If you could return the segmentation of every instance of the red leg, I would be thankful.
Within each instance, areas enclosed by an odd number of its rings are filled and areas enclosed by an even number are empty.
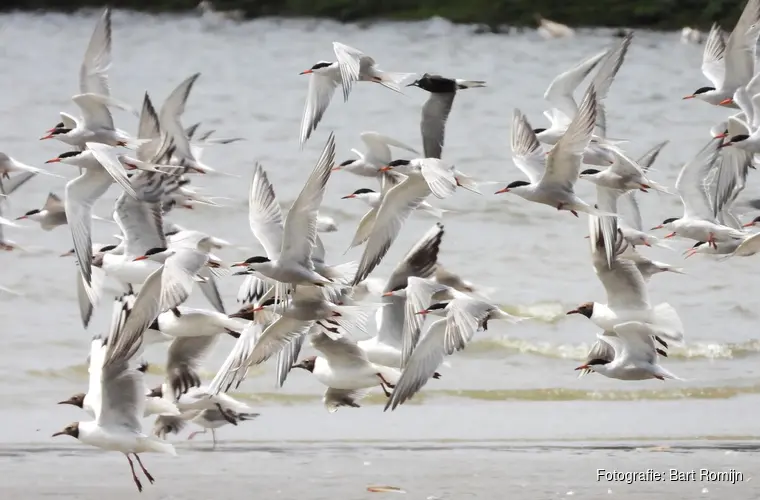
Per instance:
[[[135,472],[132,460],[131,459],[128,454],[126,454],[130,467],[133,479],[136,485],[139,492],[142,492],[142,485],[140,481]]]
[[[138,454],[134,453],[134,455],[136,458],[143,472],[150,482],[151,484],[154,483],[154,479],[150,473],[147,470],[142,463],[140,458]]]

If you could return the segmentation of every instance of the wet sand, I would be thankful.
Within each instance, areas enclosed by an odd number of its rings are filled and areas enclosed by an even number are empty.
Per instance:
[[[669,500],[707,497],[729,499],[754,498],[760,490],[760,484],[750,476],[757,469],[759,445],[728,443],[673,443],[664,446],[651,443],[622,444],[614,443],[589,445],[570,443],[561,445],[519,444],[506,442],[432,443],[277,443],[273,442],[221,443],[213,453],[208,442],[180,446],[178,457],[143,455],[143,462],[156,479],[155,485],[146,484],[141,499],[228,499],[273,498],[311,500],[403,498],[426,499],[491,499],[610,498],[643,499],[658,495]],[[88,449],[73,444],[59,447],[0,447],[4,498],[35,499],[49,497],[85,500],[117,500],[138,497],[124,457]],[[624,483],[596,479],[599,469],[644,472],[648,469],[666,474],[663,481]],[[743,483],[699,481],[699,469],[726,471],[732,468],[744,474]],[[683,472],[697,470],[697,480],[680,482],[668,480],[671,467]],[[403,488],[407,494],[367,492],[367,486],[386,485]]]

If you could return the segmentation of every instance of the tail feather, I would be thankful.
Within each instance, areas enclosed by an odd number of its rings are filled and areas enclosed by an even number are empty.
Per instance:
[[[181,413],[175,404],[166,399],[158,397],[150,397],[146,398],[145,411],[144,410],[145,416],[153,415],[166,416],[179,416]]]
[[[457,85],[458,89],[477,88],[486,87],[486,81],[475,81],[456,79],[455,81]]]
[[[349,284],[355,275],[359,265],[356,262],[352,261],[347,263],[331,266],[326,266],[322,275],[331,280],[337,283],[345,284]]]
[[[599,217],[619,217],[618,214],[602,211],[595,207],[588,205],[585,206],[581,205],[574,206],[566,206],[565,209],[572,209],[577,211],[582,212]]]
[[[672,343],[679,344],[683,344],[684,332],[683,325],[679,316],[675,309],[669,303],[662,303],[654,307],[653,313],[655,318],[654,324],[651,325],[658,335]]]
[[[161,439],[154,437],[147,437],[143,439],[143,444],[148,450],[156,452],[168,454],[173,456],[177,455],[176,451],[173,445]]]
[[[457,170],[454,170],[455,177],[458,186],[477,194],[482,194],[478,188],[478,184],[473,178],[466,175],[462,173]]]
[[[419,211],[427,213],[437,218],[442,218],[445,213],[451,212],[451,210],[443,209],[435,207],[425,202],[424,202],[417,207]]]
[[[655,365],[654,371],[656,375],[665,379],[669,379],[682,381],[684,380],[663,367],[659,365]]]
[[[402,84],[409,79],[415,76],[415,74],[411,73],[378,72],[377,76],[379,79],[378,83],[391,90],[402,93],[401,88]]]
[[[647,179],[647,185],[649,186],[656,191],[672,195],[676,195],[676,193],[675,193],[665,186],[662,185],[654,181]]]
[[[338,311],[341,316],[335,316],[330,319],[336,322],[345,332],[349,333],[355,330],[358,330],[367,335],[367,325],[369,317],[375,312],[377,308],[386,304],[363,304],[361,305],[346,305],[338,306]]]
[[[239,421],[243,421],[252,420],[260,416],[260,414],[258,413],[238,413],[237,416]]]

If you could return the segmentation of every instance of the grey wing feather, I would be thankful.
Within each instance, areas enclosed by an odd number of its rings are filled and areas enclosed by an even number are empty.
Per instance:
[[[384,292],[394,291],[400,287],[405,287],[407,283],[408,277],[413,276],[424,278],[430,277],[435,272],[439,250],[444,232],[444,226],[440,223],[436,223],[407,253],[391,274],[384,288]]]
[[[92,169],[86,169],[82,175],[67,183],[65,189],[66,194],[65,211],[73,239],[75,253],[80,270],[87,284],[91,284],[91,273],[93,253],[91,236],[92,208],[94,202],[104,194],[113,182],[111,176],[104,171]]]
[[[175,338],[169,346],[167,357],[166,375],[168,384],[177,398],[191,388],[200,386],[200,377],[197,372],[203,359],[217,340],[216,334],[209,336],[183,337]]]
[[[669,142],[669,140],[664,140],[666,141],[661,142],[654,146],[640,157],[637,162],[641,168],[642,172],[646,173],[657,158],[662,150]]]
[[[237,299],[238,303],[247,304],[257,302],[267,291],[269,287],[262,279],[254,275],[247,275],[240,287],[238,292]]]
[[[337,339],[332,339],[323,332],[310,336],[311,345],[328,359],[329,363],[335,365],[354,365],[358,363],[364,363],[368,361],[365,351],[358,347],[356,342],[346,337],[341,337]]]
[[[24,184],[30,180],[37,175],[37,172],[23,172],[16,175],[11,176],[10,179],[4,179],[3,184],[4,194],[9,195],[11,194]]]
[[[205,280],[199,283],[199,286],[202,292],[214,309],[221,313],[226,314],[224,305],[219,291],[217,282],[209,267],[203,267],[197,274]]]
[[[432,323],[409,359],[400,378],[396,384],[392,394],[386,405],[384,410],[393,410],[416,394],[433,376],[443,362],[445,356],[444,341],[444,336],[446,329],[446,319],[442,318]]]
[[[298,337],[297,337],[285,346],[278,354],[277,358],[276,373],[277,383],[278,387],[282,387],[292,367],[296,362],[299,356],[307,335],[303,335]]]
[[[368,389],[347,390],[328,387],[323,397],[323,403],[328,412],[333,413],[341,407],[349,407],[358,408],[361,406],[357,403],[369,393]]]
[[[80,71],[80,94],[91,93],[106,96],[110,96],[110,90],[107,72],[111,63],[112,33],[111,8],[106,8],[98,22],[89,42]]]
[[[145,400],[145,388],[143,374],[137,370],[129,367],[127,361],[121,360],[116,362],[107,359],[104,365],[102,375],[102,404],[100,414],[95,416],[98,424],[104,427],[123,427],[137,433],[142,433],[141,421]]]
[[[451,110],[456,93],[432,93],[422,108],[421,131],[423,143],[423,150],[425,158],[441,158],[444,141],[446,123]]]
[[[155,421],[153,429],[153,434],[161,439],[165,439],[168,434],[178,434],[187,426],[188,420],[185,416],[171,416],[167,415],[165,416],[158,416]],[[201,412],[192,412],[193,415]]]

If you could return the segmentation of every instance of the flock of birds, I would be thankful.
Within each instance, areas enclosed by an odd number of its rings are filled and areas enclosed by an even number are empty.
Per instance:
[[[335,163],[335,136],[330,133],[298,197],[285,215],[263,165],[252,165],[249,199],[249,227],[265,252],[229,266],[212,253],[230,244],[207,233],[174,225],[165,218],[173,208],[213,202],[190,187],[191,180],[215,171],[200,160],[203,147],[234,142],[181,124],[181,117],[198,73],[181,82],[157,112],[146,92],[135,136],[114,126],[110,108],[133,109],[111,96],[107,74],[111,61],[111,12],[107,8],[97,23],[80,70],[80,93],[72,98],[82,116],[67,114],[41,138],[62,141],[71,149],[48,161],[79,167],[80,175],[66,183],[64,199],[51,193],[43,207],[18,217],[38,222],[45,231],[68,224],[72,234],[77,272],[78,305],[85,328],[110,287],[116,288],[109,331],[91,338],[88,390],[61,402],[83,408],[93,419],[73,423],[53,436],[70,435],[89,445],[126,454],[137,489],[142,490],[132,456],[152,484],[154,479],[141,462],[140,452],[176,453],[165,437],[191,422],[212,433],[218,427],[256,418],[255,410],[226,393],[243,383],[250,369],[275,357],[277,384],[282,387],[293,367],[306,370],[327,387],[322,402],[331,413],[342,407],[356,407],[369,390],[379,387],[387,397],[386,410],[398,408],[434,379],[446,358],[464,348],[491,320],[522,321],[494,305],[484,293],[437,263],[445,226],[437,221],[409,250],[387,278],[372,276],[409,217],[417,210],[440,217],[445,213],[428,201],[454,196],[461,189],[479,194],[489,182],[478,182],[442,159],[445,125],[458,92],[485,86],[485,82],[380,71],[373,59],[356,49],[334,42],[335,62],[320,61],[302,73],[310,76],[300,135],[301,146],[314,134],[338,87],[347,101],[354,83],[371,81],[396,92],[413,85],[430,93],[421,111],[422,155],[408,145],[373,131],[360,134],[366,149],[354,159]],[[498,190],[575,215],[587,213],[592,263],[607,293],[607,303],[588,302],[567,313],[583,315],[602,330],[587,359],[577,370],[622,380],[677,379],[659,363],[671,345],[684,343],[684,327],[672,305],[650,303],[647,287],[652,275],[681,270],[638,253],[642,246],[667,245],[663,239],[675,236],[696,241],[687,254],[751,255],[760,250],[759,236],[746,232],[731,210],[760,149],[760,73],[755,74],[755,48],[760,30],[760,0],[750,0],[730,35],[714,25],[705,46],[702,70],[712,83],[687,96],[737,112],[711,129],[707,144],[682,168],[673,191],[649,178],[650,167],[666,143],[659,144],[635,161],[606,132],[605,99],[628,51],[633,33],[557,76],[546,91],[548,128],[534,128],[522,112],[514,110],[511,131],[512,160],[528,180],[516,180]],[[377,189],[361,188],[343,198],[363,200],[370,208],[357,227],[351,247],[364,246],[360,262],[334,263],[328,259],[320,234],[336,230],[334,223],[318,214],[327,183],[339,171],[377,182]],[[647,232],[640,216],[637,197],[652,190],[680,196],[684,213],[655,226],[672,231],[661,240]],[[115,183],[119,192],[111,216],[122,232],[118,243],[103,245],[92,243],[93,206]],[[5,199],[38,174],[47,172],[0,154],[0,188]],[[198,371],[206,353],[220,336],[235,336],[235,345],[211,382],[203,385]],[[144,346],[167,343],[166,380],[152,390],[145,386]],[[243,308],[227,315],[216,283],[233,271],[245,277],[237,297]],[[573,189],[579,178],[596,184],[596,202],[582,200]],[[214,309],[195,309],[183,305],[197,285]],[[299,358],[306,338],[321,355]],[[143,433],[142,418],[156,415],[153,433]],[[573,92],[590,76],[579,105]],[[5,251],[16,248],[0,231],[0,244]],[[377,332],[370,337],[367,320],[375,315]],[[402,150],[409,159],[394,159],[390,147]],[[0,219],[0,228],[17,224]]]

